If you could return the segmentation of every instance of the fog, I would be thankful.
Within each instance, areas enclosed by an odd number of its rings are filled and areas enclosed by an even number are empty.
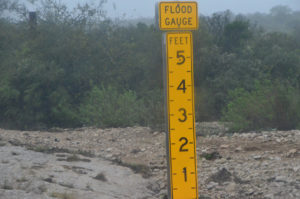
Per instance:
[[[221,11],[229,9],[235,13],[246,13],[263,12],[267,13],[273,7],[277,5],[287,5],[294,10],[300,10],[300,1],[298,0],[247,0],[249,1],[241,0],[197,0],[199,7],[199,13],[206,15],[209,15],[215,12]],[[121,17],[124,15],[129,18],[140,17],[153,17],[154,13],[155,3],[159,1],[155,0],[108,0],[106,7],[108,12],[108,15],[112,17]]]
[[[300,10],[300,0],[250,0],[246,1],[236,0],[197,0],[199,7],[199,13],[205,15],[209,15],[215,12],[227,10],[228,9],[235,13],[241,13],[245,14],[249,13],[260,12],[268,13],[271,8],[277,5],[285,5],[289,6],[293,10]],[[107,2],[105,5],[105,9],[107,12],[107,16],[113,18],[127,18],[150,17],[154,17],[155,4],[159,0],[107,0]],[[59,1],[72,7],[80,3],[96,3],[100,1],[98,0],[61,0]],[[31,8],[34,9],[34,7]]]

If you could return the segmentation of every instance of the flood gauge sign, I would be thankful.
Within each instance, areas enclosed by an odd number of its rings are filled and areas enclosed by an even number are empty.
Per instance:
[[[183,1],[167,1],[165,2],[160,2],[158,7],[159,11],[158,13],[159,15],[159,26],[161,30],[194,30],[198,29],[198,11],[197,2]]]
[[[168,32],[164,33],[163,42],[164,72],[164,76],[166,99],[167,137],[168,175],[168,199],[198,199],[197,165],[196,150],[195,116],[194,107],[194,87],[193,64],[193,42],[192,33],[186,30],[194,30],[198,29],[198,9],[197,2],[189,1],[167,1],[157,4],[156,11],[157,20],[160,29]]]
[[[193,66],[193,46],[192,33],[188,32],[171,32],[165,34],[166,50],[166,76],[167,98],[168,131],[168,136],[169,176],[169,194],[172,199],[198,199],[197,170],[195,125],[194,102],[194,89]]]

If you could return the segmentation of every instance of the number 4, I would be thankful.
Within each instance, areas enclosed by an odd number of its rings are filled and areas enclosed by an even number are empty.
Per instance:
[[[182,80],[177,89],[178,90],[183,90],[183,94],[184,92],[185,94],[186,88],[185,80]]]

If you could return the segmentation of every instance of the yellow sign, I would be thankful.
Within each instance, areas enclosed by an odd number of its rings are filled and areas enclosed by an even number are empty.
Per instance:
[[[198,29],[198,11],[197,2],[193,2],[183,1],[184,2],[176,1],[168,1],[166,2],[160,2],[159,5],[159,26],[161,30],[194,30]]]
[[[193,68],[193,59],[192,34],[188,32],[180,33],[173,32],[166,34],[167,66],[167,101],[168,125],[169,159],[170,193],[172,199],[198,199],[197,171],[196,148],[195,126],[194,103],[194,91]]]

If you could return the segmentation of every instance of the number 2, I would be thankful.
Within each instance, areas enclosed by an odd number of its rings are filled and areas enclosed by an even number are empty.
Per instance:
[[[188,149],[184,149],[184,148],[187,144],[188,143],[188,139],[184,137],[182,137],[182,139],[181,137],[179,141],[181,142],[183,141],[185,142],[181,145],[180,149],[180,152],[188,152]]]

